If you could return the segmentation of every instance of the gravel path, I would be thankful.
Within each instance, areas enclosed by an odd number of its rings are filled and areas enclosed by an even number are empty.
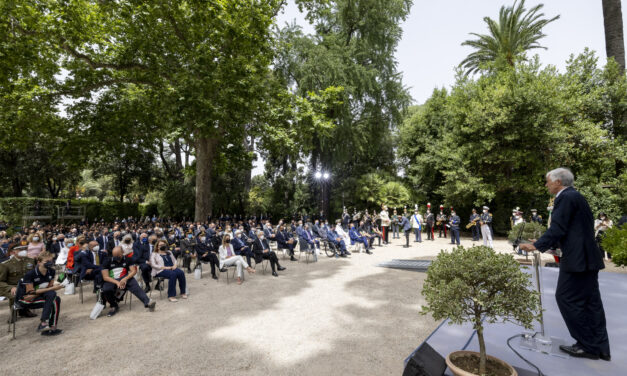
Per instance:
[[[135,298],[131,312],[125,304],[114,318],[103,316],[94,321],[87,318],[96,300],[90,287],[86,287],[85,304],[81,305],[77,295],[71,296],[62,295],[62,308],[59,327],[65,330],[61,336],[49,338],[35,334],[37,319],[20,319],[17,325],[17,340],[11,340],[6,330],[0,331],[0,361],[3,375],[22,375],[28,373],[55,375],[170,375],[401,375],[404,360],[439,324],[428,316],[418,315],[423,300],[420,293],[425,273],[381,268],[375,264],[392,259],[431,259],[442,249],[449,249],[448,239],[412,244],[412,248],[404,249],[402,238],[385,247],[375,247],[375,255],[355,254],[350,259],[330,259],[324,256],[316,263],[281,261],[288,268],[276,279],[268,273],[262,275],[260,265],[256,275],[248,276],[244,285],[226,284],[224,275],[217,284],[206,271],[202,280],[194,280],[192,275],[187,275],[190,291],[190,300],[171,303],[152,293],[158,303],[155,313],[147,312]],[[508,253],[512,248],[505,240],[496,240],[495,248]],[[0,311],[0,319],[5,324],[8,317],[7,303],[2,303]],[[471,246],[469,239],[462,239],[462,245]]]

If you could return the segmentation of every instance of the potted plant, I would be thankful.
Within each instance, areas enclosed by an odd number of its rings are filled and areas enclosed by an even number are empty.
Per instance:
[[[477,333],[480,352],[459,351],[449,354],[446,359],[446,363],[455,375],[517,375],[516,371],[508,364],[493,357],[487,356],[484,339],[484,323],[507,322],[521,323],[526,328],[531,329],[533,321],[539,317],[539,297],[533,286],[529,275],[522,271],[512,255],[496,253],[493,249],[485,246],[476,246],[471,248],[457,247],[450,252],[442,251],[429,268],[422,292],[427,304],[422,307],[422,314],[430,313],[437,320],[448,318],[451,324],[460,324],[470,321]]]

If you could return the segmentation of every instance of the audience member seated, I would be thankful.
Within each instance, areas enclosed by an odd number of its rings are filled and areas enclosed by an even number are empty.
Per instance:
[[[275,252],[270,249],[269,244],[262,230],[257,232],[256,239],[253,244],[253,251],[255,258],[255,263],[261,263],[264,258],[270,261],[273,276],[278,277],[278,274],[276,270],[281,271],[287,268],[280,266],[278,258]]]
[[[222,244],[219,249],[220,261],[220,268],[227,267],[232,265],[236,265],[237,269],[237,278],[238,284],[241,284],[243,279],[243,269],[246,269],[249,273],[254,274],[255,270],[251,268],[241,256],[235,254],[233,247],[230,243],[231,243],[231,236],[229,233],[225,233],[222,240]]]
[[[272,228],[270,221],[266,220],[263,229],[265,237],[268,241],[277,241],[276,236]]]
[[[345,231],[344,230],[341,225],[341,221],[342,220],[338,219],[335,222],[335,230],[338,235],[344,240],[345,244],[349,244],[350,243],[350,239],[349,234]]]
[[[206,238],[206,233],[201,233],[197,243],[196,252],[196,256],[200,262],[210,263],[211,269],[211,274],[213,279],[217,279],[216,269],[219,265],[219,261],[217,253],[214,249],[213,245],[210,240]]]
[[[354,223],[350,223],[349,235],[350,239],[352,245],[356,243],[361,243],[363,244],[367,254],[373,254],[370,250],[370,246],[367,238],[361,235],[357,230]]]
[[[73,240],[69,238],[66,242],[65,240],[62,242],[57,242],[59,243],[61,247],[58,254],[56,261],[56,265],[66,265],[69,254],[69,249],[74,246]]]
[[[114,247],[111,257],[108,257],[103,265],[102,276],[104,281],[102,291],[104,299],[110,304],[111,308],[107,316],[111,317],[119,311],[118,299],[122,300],[125,292],[129,291],[135,295],[150,311],[154,311],[156,303],[148,297],[138,284],[134,277],[137,272],[137,267],[129,257],[125,257],[121,247]]]
[[[161,277],[169,280],[168,285],[168,298],[170,302],[177,302],[176,295],[176,285],[177,279],[179,284],[179,288],[181,292],[181,298],[187,299],[186,290],[186,282],[185,273],[174,265],[176,261],[172,252],[168,250],[168,243],[164,240],[158,240],[156,244],[156,251],[151,254],[150,259],[151,273],[153,277]]]
[[[377,246],[381,246],[381,241],[383,237],[382,233],[379,228],[377,223],[375,221],[370,227],[370,235],[379,240]]]
[[[36,267],[25,274],[18,285],[16,297],[19,306],[26,308],[43,308],[40,323],[36,330],[43,335],[57,335],[63,332],[57,328],[61,300],[57,295],[55,291],[61,289],[63,285],[54,285],[55,270],[54,269],[53,254],[44,251],[38,254]]]
[[[360,221],[360,225],[358,229],[358,231],[360,235],[368,240],[369,248],[373,250],[375,236],[371,235],[369,231],[369,227],[366,227],[364,221]]]
[[[15,299],[16,292],[18,283],[23,276],[28,272],[34,269],[35,265],[35,261],[27,257],[27,246],[20,246],[19,243],[13,243],[8,247],[7,254],[10,258],[9,260],[0,264],[0,296],[4,297],[10,301],[8,302],[12,305]],[[34,317],[37,315],[33,313],[27,308],[19,310],[18,315],[21,317]]]
[[[147,233],[142,233],[139,238],[139,244],[136,245],[136,250],[134,254],[134,261],[138,266],[140,270],[143,281],[145,286],[144,289],[147,294],[151,288],[150,284],[151,282],[151,268],[149,264],[150,256],[154,250],[154,245],[156,242],[156,236],[152,235],[149,238]]]
[[[297,243],[294,239],[290,237],[288,233],[285,229],[285,225],[281,224],[278,231],[277,230],[276,238],[279,249],[287,249],[290,256],[290,261],[298,261],[294,256],[294,249]]]
[[[193,231],[189,231],[186,235],[184,239],[181,240],[181,247],[180,245],[181,251],[181,256],[183,259],[183,268],[186,268],[188,273],[192,273],[191,266],[191,261],[195,254],[196,250],[197,242],[194,236]]]
[[[249,265],[251,264],[251,260],[253,253],[250,247],[244,242],[239,238],[242,234],[242,230],[236,230],[232,239],[231,244],[232,245],[236,255],[240,255],[245,257]]]
[[[28,245],[27,252],[29,258],[36,259],[39,254],[45,250],[45,245],[42,240],[42,236],[41,233],[35,232],[28,236]]]
[[[312,233],[309,228],[309,224],[304,224],[301,231],[301,235],[299,241],[302,247],[307,247],[307,249],[311,250],[313,254],[314,262],[318,261],[318,256],[320,248],[320,241],[314,237]]]
[[[328,241],[334,245],[339,251],[340,253],[339,257],[345,257],[351,253],[347,251],[346,246],[343,239],[335,232],[335,226],[332,226],[327,232],[327,237]]]
[[[107,257],[107,253],[100,250],[99,242],[95,241],[92,241],[87,244],[87,248],[80,251],[75,257],[75,265],[77,265],[77,271],[79,274],[79,281],[82,280],[94,281],[94,291],[102,287],[102,264]]]
[[[66,264],[66,269],[69,274],[75,274],[75,254],[81,250],[84,246],[86,244],[85,237],[81,235],[76,238],[76,241],[73,246],[69,248],[68,253]]]

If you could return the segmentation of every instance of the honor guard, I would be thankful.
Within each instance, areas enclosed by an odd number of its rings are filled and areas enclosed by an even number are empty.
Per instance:
[[[438,227],[439,231],[439,238],[441,238],[443,232],[445,239],[447,236],[447,228],[446,226],[447,222],[447,218],[446,214],[443,213],[443,205],[440,205],[440,211],[436,218],[436,223]]]
[[[491,224],[492,222],[492,215],[489,211],[489,207],[483,205],[483,211],[480,217],[481,233],[482,233],[483,241],[484,245],[488,246],[493,249],[492,238]]]
[[[535,209],[531,209],[532,217],[531,216],[531,221],[539,224],[542,224],[543,220],[541,216],[537,214],[537,210]]]
[[[478,241],[480,236],[479,225],[478,223],[480,219],[480,217],[477,213],[476,209],[473,208],[469,219],[469,223],[468,227],[470,227],[472,232],[472,240],[474,241]]]

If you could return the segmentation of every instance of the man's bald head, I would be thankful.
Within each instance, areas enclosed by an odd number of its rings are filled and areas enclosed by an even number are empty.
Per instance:
[[[121,247],[119,246],[117,246],[113,248],[112,252],[112,256],[115,257],[122,257],[123,255],[123,251]]]

